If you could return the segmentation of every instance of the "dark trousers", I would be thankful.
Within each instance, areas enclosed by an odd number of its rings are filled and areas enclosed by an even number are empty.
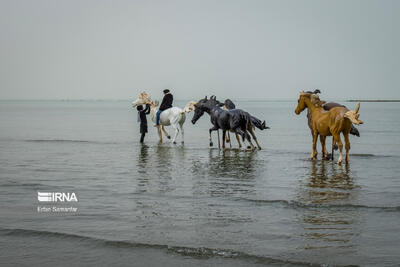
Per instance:
[[[145,133],[141,133],[140,143],[143,143],[144,141]]]

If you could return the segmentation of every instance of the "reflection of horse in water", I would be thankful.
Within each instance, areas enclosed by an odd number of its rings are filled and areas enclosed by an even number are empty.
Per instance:
[[[313,257],[318,257],[319,250],[329,248],[333,251],[345,247],[351,247],[355,246],[354,239],[360,231],[359,222],[360,224],[359,211],[352,207],[352,202],[356,196],[357,191],[353,181],[349,165],[342,167],[338,167],[330,162],[326,161],[311,161],[309,175],[304,181],[300,187],[297,195],[296,202],[307,207],[299,210],[298,217],[304,230],[300,233],[302,239],[306,238],[306,248]]]
[[[314,204],[330,204],[339,201],[350,201],[351,190],[355,187],[352,179],[350,176],[350,170],[348,165],[339,169],[334,165],[329,162],[323,161],[311,161],[311,167],[309,176],[309,180],[305,183],[304,188],[306,194],[302,195],[302,201]]]
[[[217,177],[228,177],[243,178],[247,179],[250,178],[254,178],[257,173],[260,169],[257,165],[261,163],[255,159],[255,154],[253,153],[245,152],[237,150],[228,150],[221,153],[214,153],[215,151],[210,150],[209,155],[209,166],[208,173],[212,176]]]
[[[257,154],[238,150],[225,150],[221,152],[214,150],[210,150],[208,159],[204,160],[198,159],[194,161],[191,170],[196,176],[202,176],[206,179],[201,179],[201,185],[196,188],[203,188],[207,189],[205,193],[213,196],[220,195],[243,195],[252,194],[255,190],[256,177],[262,172],[265,165],[263,161],[257,159]]]
[[[141,192],[146,192],[148,187],[149,179],[148,175],[146,173],[147,167],[148,169],[149,157],[149,148],[146,144],[142,144],[138,156],[137,170],[138,174],[136,177],[137,177],[137,190]]]

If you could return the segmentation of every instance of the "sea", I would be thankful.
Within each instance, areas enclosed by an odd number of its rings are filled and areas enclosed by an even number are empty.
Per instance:
[[[321,159],[320,144],[318,159],[310,160],[312,144],[305,111],[298,116],[294,112],[298,100],[294,100],[276,101],[234,101],[237,107],[266,122],[270,129],[255,132],[262,149],[254,151],[239,149],[234,136],[224,151],[217,148],[217,132],[213,133],[214,146],[210,148],[208,129],[212,127],[207,113],[194,126],[191,122],[193,113],[188,114],[184,125],[185,137],[183,145],[179,136],[175,145],[165,138],[161,145],[149,116],[149,131],[141,145],[136,109],[131,108],[131,100],[109,101],[0,100],[0,266],[400,266],[400,103],[361,103],[360,118],[365,124],[357,126],[361,137],[351,136],[350,163],[339,165],[332,161]],[[39,193],[48,195],[48,201],[39,201]],[[174,105],[184,107],[187,101],[176,101]],[[351,110],[357,103],[343,102]],[[327,141],[328,150],[332,143],[330,136]],[[175,131],[170,127],[166,127],[170,135]],[[73,194],[77,201],[69,198]]]

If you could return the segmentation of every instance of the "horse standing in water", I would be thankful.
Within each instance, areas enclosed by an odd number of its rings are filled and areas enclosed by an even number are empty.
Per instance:
[[[248,124],[246,128],[247,130],[253,138],[256,143],[258,148],[261,149],[261,147],[258,142],[257,138],[254,132],[255,127],[256,127],[261,130],[268,129],[270,128],[266,126],[266,124],[264,120],[262,123],[262,121],[255,117],[250,114],[251,119],[251,123]],[[226,99],[223,104],[218,101],[218,104],[222,109],[227,110],[231,110],[236,109],[236,105],[229,99]],[[233,130],[229,130],[231,131],[228,131],[228,135],[226,137],[226,142],[230,143],[230,147],[231,145],[231,139],[229,133],[229,132],[233,132],[235,135],[240,149],[242,147],[239,137],[237,133],[236,134]]]
[[[182,140],[181,141],[182,145],[184,142],[184,134],[183,125],[186,118],[185,113],[191,111],[190,109],[186,108],[183,110],[177,107],[173,107],[163,111],[160,116],[160,127],[157,127],[160,143],[162,143],[162,131],[169,140],[171,138],[165,130],[164,126],[171,126],[175,129],[175,133],[173,138],[172,143],[176,144],[176,139],[179,133],[181,133]],[[147,93],[142,92],[136,100],[132,102],[132,106],[135,107],[139,105],[148,104],[150,105],[150,115],[153,122],[156,122],[156,115],[158,108],[159,103],[156,101],[153,102]]]
[[[194,109],[195,113],[192,120],[192,123],[195,124],[198,119],[206,112],[210,115],[211,122],[213,125],[213,127],[209,129],[210,139],[210,146],[214,145],[213,144],[211,136],[212,131],[222,129],[223,133],[222,139],[223,141],[222,148],[225,149],[225,145],[226,131],[233,130],[237,134],[242,136],[243,141],[246,139],[249,143],[252,150],[256,149],[255,148],[251,141],[251,137],[247,131],[247,126],[252,124],[251,116],[249,113],[239,109],[228,110],[224,110],[219,106],[220,102],[215,99],[217,98],[212,96],[210,99],[205,98],[200,100],[194,105]],[[261,124],[265,127],[265,122]]]
[[[363,123],[364,121],[358,120],[359,116],[358,112],[360,107],[360,103],[359,101],[354,111],[348,109],[344,107],[335,107],[325,112],[323,110],[322,104],[312,99],[319,96],[313,94],[302,92],[300,94],[295,112],[298,116],[304,109],[308,108],[312,115],[311,122],[313,132],[313,143],[312,148],[313,150],[310,159],[316,158],[317,154],[316,146],[318,135],[321,135],[320,141],[321,142],[323,158],[325,155],[325,140],[326,136],[333,136],[334,142],[338,144],[339,150],[339,158],[337,162],[340,165],[343,159],[342,156],[343,145],[340,136],[341,132],[344,135],[346,152],[345,160],[347,164],[349,160],[349,153],[350,147],[349,134],[352,127],[352,123],[358,125]]]
[[[343,107],[347,108],[345,106],[338,103],[332,102],[326,103],[326,101],[324,101],[320,100],[318,94],[321,94],[321,90],[317,89],[313,91],[308,91],[304,92],[307,93],[311,94],[311,102],[318,105],[322,105],[322,106],[325,111],[329,111],[331,109],[335,107]],[[327,153],[326,152],[326,157],[323,152],[323,159],[329,159],[333,160],[334,158],[334,150],[335,150],[339,149],[332,138],[332,150],[331,154]],[[310,109],[307,109],[307,113],[308,125],[311,131],[311,136],[313,136],[312,119],[312,117]],[[350,131],[350,134],[360,137],[360,135],[358,130],[353,124],[352,127]],[[320,140],[321,138],[323,139],[327,137],[324,136],[320,136]],[[326,147],[325,149],[323,146],[322,151],[326,151]],[[325,140],[321,140],[322,143],[325,143]]]

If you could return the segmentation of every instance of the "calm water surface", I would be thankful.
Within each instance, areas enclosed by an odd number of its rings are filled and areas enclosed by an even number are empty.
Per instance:
[[[274,266],[324,265],[397,266],[400,262],[400,125],[399,121],[400,107],[399,103],[362,103],[360,111],[364,125],[359,126],[361,137],[351,137],[350,165],[338,166],[330,161],[308,160],[311,149],[311,138],[304,113],[297,117],[294,113],[297,101],[288,102],[236,102],[237,106],[266,121],[272,129],[256,133],[263,150],[254,152],[234,150],[220,151],[208,147],[209,116],[205,114],[195,126],[190,123],[191,113],[185,125],[185,144],[173,145],[169,143],[157,144],[157,133],[151,126],[144,145],[140,145],[136,112],[125,101],[0,101],[0,264],[5,265],[30,266],[34,265],[51,266],[96,265],[143,266],[156,265],[179,266],[208,266],[212,265],[241,266],[261,265]],[[79,203],[55,205],[78,207],[77,213],[39,213],[36,208],[43,205],[37,201],[37,191],[52,192],[76,192]],[[183,107],[186,102],[180,101],[175,105]],[[356,103],[346,103],[351,109]]]

